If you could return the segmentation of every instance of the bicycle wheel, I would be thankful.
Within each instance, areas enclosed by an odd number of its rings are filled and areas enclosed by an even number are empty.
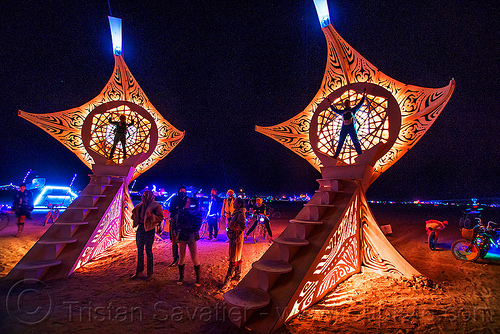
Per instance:
[[[451,247],[452,253],[456,259],[467,261],[474,261],[478,259],[480,254],[479,249],[473,244],[471,244],[468,240],[462,239],[454,242]]]
[[[58,218],[60,214],[59,209],[55,209],[52,215],[52,222],[55,222]]]
[[[46,216],[44,223],[44,227],[48,222],[49,224],[49,220],[51,220],[52,214],[53,213],[49,210],[46,215]]]
[[[429,248],[433,251],[437,250],[436,249],[437,241],[437,236],[435,232],[436,231],[431,231],[428,236],[428,242]]]
[[[480,258],[484,258],[487,254],[491,246],[491,244],[489,243],[485,243],[480,249]]]
[[[8,214],[1,214],[0,217],[0,231],[7,227],[9,223],[10,219]]]
[[[208,229],[208,225],[207,221],[204,221],[201,226],[200,229],[199,234],[201,240],[205,235],[206,234]]]
[[[261,239],[262,241],[263,234],[262,230],[263,226],[264,225],[259,223],[255,229],[254,228],[253,235],[253,239],[254,243],[258,243]]]

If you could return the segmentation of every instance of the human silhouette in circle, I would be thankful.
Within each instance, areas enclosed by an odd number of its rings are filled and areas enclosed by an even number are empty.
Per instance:
[[[121,142],[122,146],[123,154],[123,159],[125,160],[127,156],[126,153],[126,136],[128,127],[134,125],[134,120],[130,123],[126,123],[126,115],[122,114],[119,118],[120,118],[120,122],[113,121],[111,117],[109,120],[110,124],[116,125],[114,130],[115,134],[112,148],[110,152],[109,159],[112,160],[118,142]]]
[[[344,144],[347,135],[349,135],[352,141],[358,155],[362,155],[362,150],[359,142],[353,120],[356,112],[360,109],[364,102],[366,97],[366,87],[363,92],[363,96],[360,102],[355,106],[351,107],[349,99],[345,99],[344,104],[344,109],[340,110],[331,105],[331,110],[343,117],[343,122],[342,127],[340,133],[338,145],[333,158],[337,159]]]

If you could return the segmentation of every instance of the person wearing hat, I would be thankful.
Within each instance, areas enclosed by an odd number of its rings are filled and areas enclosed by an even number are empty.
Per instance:
[[[30,213],[33,209],[32,195],[30,191],[27,190],[25,182],[20,185],[18,192],[16,192],[12,206],[12,210],[16,215],[18,219],[18,231],[16,237],[20,236],[24,228],[25,219],[30,216]]]
[[[212,188],[210,197],[208,205],[207,214],[206,218],[208,223],[208,230],[209,234],[208,239],[213,241],[217,240],[218,231],[219,229],[218,222],[220,218],[220,213],[221,207],[219,199],[217,195],[217,190],[214,188]]]
[[[130,123],[126,123],[126,115],[123,114],[119,116],[120,122],[113,121],[111,117],[109,120],[109,123],[115,125],[115,131],[114,129],[115,134],[112,148],[110,152],[109,159],[110,160],[112,159],[118,142],[120,142],[122,147],[123,153],[123,159],[125,160],[127,156],[126,153],[126,139],[127,131],[128,127],[134,125],[134,120]]]
[[[235,201],[234,191],[230,188],[227,192],[227,197],[224,199],[221,212],[221,223],[224,222],[226,227],[227,227],[232,214],[234,211],[234,199]]]

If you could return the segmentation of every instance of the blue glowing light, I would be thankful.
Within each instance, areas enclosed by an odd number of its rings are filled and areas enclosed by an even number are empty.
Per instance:
[[[314,2],[318,16],[322,29],[330,24],[330,17],[328,7],[327,0],[314,0]]]
[[[108,16],[111,31],[112,37],[113,49],[113,53],[119,57],[122,53],[122,21],[121,19],[110,16]]]
[[[79,196],[73,192],[70,187],[58,186],[45,186],[42,191],[38,196],[35,201],[34,204],[35,207],[40,205],[43,199],[50,196],[51,198],[58,199],[62,199],[61,203],[62,202],[66,199],[70,198],[72,200]],[[51,193],[55,190],[59,194],[63,193],[63,195],[51,195]]]

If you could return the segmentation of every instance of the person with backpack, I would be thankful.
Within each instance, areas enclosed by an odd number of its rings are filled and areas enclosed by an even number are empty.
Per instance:
[[[342,116],[343,122],[340,133],[338,144],[333,158],[337,159],[340,153],[345,141],[348,134],[352,141],[358,155],[362,155],[362,151],[357,135],[356,130],[354,126],[354,117],[356,112],[360,109],[364,102],[366,97],[366,88],[363,92],[363,96],[360,102],[356,106],[351,108],[349,99],[344,99],[344,109],[336,109],[332,104],[331,109],[332,111]]]
[[[179,277],[177,284],[182,285],[184,278],[185,261],[186,253],[186,246],[188,246],[191,257],[194,267],[196,279],[195,286],[200,286],[200,261],[198,256],[197,243],[199,239],[199,231],[202,221],[202,211],[200,208],[196,199],[192,197],[188,197],[184,207],[178,211],[176,222],[176,229],[178,241],[179,253],[179,259],[178,263],[179,273]]]
[[[177,221],[177,215],[180,210],[185,207],[187,199],[187,192],[185,186],[180,186],[176,195],[171,199],[169,207],[170,216],[169,217],[169,235],[172,245],[172,252],[173,260],[169,267],[174,267],[178,265],[179,255],[178,244],[177,229],[176,225]]]

